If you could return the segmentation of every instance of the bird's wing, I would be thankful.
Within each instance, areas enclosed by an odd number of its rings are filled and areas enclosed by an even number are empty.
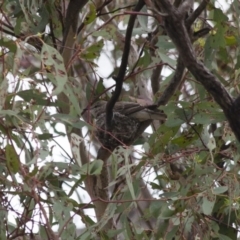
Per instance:
[[[148,119],[157,120],[164,120],[167,118],[166,114],[164,114],[162,110],[157,109],[157,107],[154,103],[153,105],[142,106],[137,103],[131,102],[119,102],[115,104],[114,110],[124,115],[129,116],[136,118],[141,121],[150,120]]]
[[[137,103],[131,102],[117,102],[115,105],[114,110],[122,114],[127,116],[140,111],[146,108],[142,106]]]

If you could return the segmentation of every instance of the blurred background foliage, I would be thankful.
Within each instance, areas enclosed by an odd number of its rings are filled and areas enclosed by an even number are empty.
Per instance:
[[[129,17],[136,2],[120,0],[114,1],[85,1],[78,14],[77,33],[74,37],[74,45],[62,49],[65,30],[70,19],[67,13],[71,1],[59,0],[5,0],[0,2],[0,73],[0,203],[0,239],[113,239],[117,237],[124,239],[237,239],[240,223],[239,198],[240,194],[239,177],[239,145],[226,120],[222,110],[203,87],[187,70],[178,89],[167,104],[160,107],[169,117],[161,126],[150,126],[142,137],[136,141],[133,147],[117,149],[111,156],[108,163],[111,167],[111,196],[106,212],[101,221],[96,221],[94,210],[94,199],[90,199],[84,183],[88,175],[99,175],[103,166],[102,161],[96,159],[96,154],[99,144],[94,136],[93,127],[89,117],[82,118],[81,113],[95,98],[109,99],[115,83],[112,79],[118,72],[124,45],[124,38]],[[176,66],[177,52],[175,46],[164,32],[164,28],[152,15],[152,11],[144,7],[138,16],[134,26],[128,66],[120,100],[133,101],[138,98],[148,103],[156,101],[163,93],[173,76]],[[212,28],[208,35],[195,41],[194,48],[198,58],[219,80],[233,97],[239,96],[240,51],[239,20],[240,10],[238,1],[217,1],[211,0],[202,14],[192,26],[194,32],[205,26]],[[115,219],[117,228],[102,231],[104,225],[111,218]],[[202,2],[195,0],[193,10]],[[79,148],[80,143],[84,144],[84,153]],[[154,71],[158,71],[157,77],[153,77]],[[71,56],[65,57],[64,50]]]

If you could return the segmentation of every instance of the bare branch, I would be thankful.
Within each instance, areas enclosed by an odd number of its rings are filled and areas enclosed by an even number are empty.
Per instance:
[[[160,85],[160,75],[163,68],[163,65],[160,65],[158,66],[154,69],[153,70],[151,77],[151,86],[153,93],[154,94],[155,94],[159,91]]]
[[[204,66],[202,62],[198,61],[195,55],[190,38],[188,34],[187,29],[185,25],[185,21],[182,15],[176,10],[168,9],[168,16],[164,18],[165,28],[169,36],[175,44],[177,49],[184,64],[189,70],[192,74],[205,88],[213,97],[223,110],[237,139],[240,140],[240,119],[237,114],[235,107],[233,98],[229,94],[224,87],[212,73]],[[158,7],[158,1],[154,0],[155,6]],[[161,2],[166,2],[165,0]]]
[[[157,10],[161,12],[161,10],[162,10],[168,14],[172,14],[171,13],[174,9],[174,8],[168,0],[163,0],[159,1],[153,1],[154,5],[157,6]]]
[[[88,0],[79,1],[77,0],[71,0],[69,3],[65,20],[64,32],[63,37],[62,46],[64,47],[66,44],[68,38],[71,38],[68,40],[72,42],[77,30],[78,16],[79,12],[85,5],[88,1]]]
[[[124,49],[118,75],[116,79],[116,87],[114,92],[111,98],[108,102],[106,106],[106,129],[110,129],[113,112],[113,108],[119,97],[121,93],[123,83],[126,70],[128,61],[129,51],[130,53],[131,39],[132,33],[135,21],[137,14],[136,16],[135,14],[130,16],[125,38],[125,42]],[[144,0],[139,0],[133,11],[137,12],[141,10],[144,5]]]
[[[186,26],[191,26],[194,22],[200,15],[203,12],[207,5],[209,1],[207,0],[203,0],[194,12],[187,18],[186,22]]]
[[[165,105],[176,91],[178,88],[181,82],[183,75],[185,67],[183,62],[181,58],[178,58],[177,65],[177,67],[174,75],[169,84],[162,95],[157,102],[157,106],[164,105]]]

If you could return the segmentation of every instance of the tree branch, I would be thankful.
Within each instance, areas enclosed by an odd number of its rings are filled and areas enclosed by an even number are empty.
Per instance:
[[[75,41],[75,37],[77,33],[77,27],[79,11],[81,10],[88,1],[86,0],[81,1],[77,0],[71,0],[68,7],[65,22],[64,39],[63,37],[62,49],[61,49],[65,64],[68,63],[72,55],[72,51],[68,50],[73,48]],[[90,196],[92,200],[102,198],[100,199],[108,200],[108,188],[107,190],[108,182],[108,172],[106,164],[107,164],[107,160],[110,154],[112,153],[107,150],[103,149],[98,151],[98,155],[97,158],[103,160],[104,164],[101,174],[97,176],[95,175],[90,175],[86,177],[85,184],[87,191]],[[100,221],[104,215],[106,209],[108,205],[108,203],[100,201],[94,201],[97,220]],[[79,149],[80,158],[83,164],[89,162],[89,158],[88,158],[84,143],[81,143]],[[103,230],[108,230],[113,228],[113,222],[111,218],[106,224],[103,228]],[[62,101],[69,102],[68,97],[63,93],[58,96]],[[73,129],[71,133],[75,133],[81,137],[81,132],[77,129]],[[66,107],[61,109],[63,113],[69,113],[69,108]],[[70,139],[70,132],[67,137]],[[71,70],[69,74],[71,76]]]
[[[130,16],[126,33],[125,40],[124,50],[123,53],[121,63],[116,81],[116,87],[114,92],[111,98],[108,102],[106,106],[106,129],[109,130],[111,126],[112,117],[113,113],[113,108],[119,97],[121,93],[123,83],[126,70],[128,62],[128,58],[130,50],[131,42],[131,38],[134,25],[137,14],[136,16],[135,14]],[[139,0],[133,11],[137,12],[141,10],[144,5],[145,5],[144,0]]]
[[[66,16],[65,21],[63,37],[62,46],[64,48],[66,44],[68,46],[67,42],[68,40],[72,42],[77,31],[78,17],[79,12],[85,5],[88,1],[89,0],[81,0],[83,1],[75,0],[70,0],[68,7]]]
[[[92,200],[95,199],[103,199],[106,201],[110,200],[109,199],[108,189],[109,181],[109,176],[108,169],[107,160],[111,154],[111,151],[102,147],[98,150],[97,159],[101,159],[103,162],[103,167],[101,172],[100,175],[98,175],[88,176],[88,181],[89,179],[92,183],[92,187],[88,189],[88,193],[90,194]],[[106,213],[106,208],[107,210],[108,203],[99,200],[94,203],[96,208],[95,209],[97,220],[99,221],[103,218]],[[114,225],[113,220],[109,219],[106,224],[103,228],[104,230],[108,230],[113,229]]]
[[[181,58],[179,56],[177,63],[177,67],[174,75],[169,84],[162,95],[156,103],[157,106],[164,105],[168,102],[174,93],[175,93],[179,86],[181,82],[183,75],[185,67],[183,62]]]
[[[207,0],[203,0],[193,13],[187,18],[186,22],[186,26],[190,27],[194,22],[200,15],[203,12],[207,5],[209,1]]]
[[[162,95],[156,103],[157,106],[164,105],[168,102],[174,93],[175,93],[179,86],[181,82],[184,72],[185,66],[181,58],[179,56],[177,62],[177,67],[173,77]],[[193,42],[199,38],[204,36],[209,33],[210,29],[208,28],[204,28],[195,33],[193,33],[193,37],[192,38]]]
[[[171,7],[166,7],[166,0],[164,0],[160,3],[167,12],[168,16],[164,18],[164,22],[165,28],[169,36],[172,40],[176,46],[176,47],[179,52],[180,56],[184,63],[185,67],[187,67],[192,74],[205,88],[213,97],[223,110],[237,139],[240,141],[240,119],[237,113],[238,113],[235,107],[233,98],[229,94],[224,87],[212,73],[204,66],[202,62],[198,61],[195,55],[190,38],[189,37],[183,16],[183,15],[176,10]],[[154,1],[155,6],[161,10],[159,7],[159,1],[155,0]]]

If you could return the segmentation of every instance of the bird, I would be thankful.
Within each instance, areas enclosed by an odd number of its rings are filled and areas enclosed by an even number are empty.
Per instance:
[[[99,100],[90,107],[90,112],[92,116],[95,120],[95,129],[96,135],[101,144],[106,148],[113,150],[117,147],[121,145],[131,145],[144,131],[150,124],[154,120],[165,121],[167,117],[165,113],[158,109],[156,105],[150,105],[142,106],[135,102],[131,102],[121,101],[115,103],[113,110],[113,115],[110,129],[106,130],[106,107],[107,101]]]

